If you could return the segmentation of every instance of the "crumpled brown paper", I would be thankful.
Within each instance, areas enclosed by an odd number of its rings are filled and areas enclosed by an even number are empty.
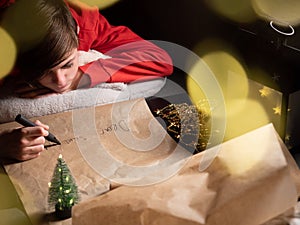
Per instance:
[[[278,140],[278,136],[272,125],[270,124],[220,145],[217,155],[211,165],[204,171],[199,171],[199,165],[206,151],[192,157],[180,172],[171,178],[163,182],[147,186],[124,186],[118,187],[100,196],[81,203],[73,208],[73,225],[123,225],[135,225],[142,224],[146,225],[173,224],[198,225],[202,224],[211,225],[256,225],[261,224],[282,213],[296,205],[298,195],[294,181],[291,176],[290,168],[283,153],[284,145]]]
[[[37,118],[50,126],[50,131],[62,142],[62,146],[53,146],[48,142],[48,150],[44,151],[39,158],[21,163],[5,165],[5,169],[14,184],[26,211],[33,225],[48,224],[63,225],[72,224],[76,225],[145,224],[204,224],[241,225],[260,224],[296,205],[297,195],[295,184],[297,170],[292,159],[289,164],[283,154],[284,147],[273,127],[269,125],[229,141],[208,151],[219,152],[206,170],[199,171],[205,152],[193,156],[174,142],[152,115],[144,99],[134,100],[46,116]],[[51,179],[57,158],[61,152],[78,185],[82,200],[79,204],[73,207],[72,219],[56,221],[47,205],[48,183]],[[15,122],[1,125],[0,129],[18,126]]]
[[[30,118],[33,120],[38,119],[49,126],[51,132],[62,142],[61,146],[46,143],[47,149],[37,158],[26,162],[9,164],[5,165],[5,169],[13,183],[28,215],[33,225],[50,224],[71,224],[71,219],[57,222],[53,215],[53,210],[49,209],[47,201],[48,195],[48,183],[51,179],[59,154],[62,155],[72,174],[78,186],[82,202],[99,195],[109,190],[112,180],[114,184],[133,183],[152,183],[174,174],[180,165],[169,171],[165,169],[165,175],[158,175],[149,176],[145,181],[141,175],[140,169],[148,173],[163,167],[162,160],[169,166],[179,158],[183,159],[192,154],[177,145],[153,116],[144,98],[102,106],[80,109],[69,112],[55,114],[37,118]],[[20,126],[14,122],[0,125],[0,129],[5,129]],[[176,157],[166,157],[171,154]]]

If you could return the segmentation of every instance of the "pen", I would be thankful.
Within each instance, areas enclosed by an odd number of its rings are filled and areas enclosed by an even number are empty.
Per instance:
[[[15,121],[19,123],[24,126],[31,127],[37,126],[37,125],[20,114],[18,114],[15,119]],[[60,141],[52,134],[49,131],[49,135],[44,138],[47,140],[53,142],[57,144],[61,145]]]

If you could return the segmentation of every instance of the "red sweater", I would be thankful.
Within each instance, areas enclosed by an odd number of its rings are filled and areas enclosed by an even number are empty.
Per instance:
[[[7,7],[15,2],[15,0],[0,0],[0,10],[2,8],[6,8]]]
[[[96,50],[112,58],[106,59],[100,59],[96,61],[80,67],[81,70],[89,75],[91,79],[91,86],[104,82],[129,82],[139,80],[146,80],[169,75],[173,72],[173,67],[171,58],[165,51],[148,41],[144,40],[125,26],[114,26],[110,25],[103,15],[100,14],[97,7],[86,7],[69,5],[70,10],[79,28],[78,39],[79,37],[79,45],[78,50],[88,51],[91,49]]]

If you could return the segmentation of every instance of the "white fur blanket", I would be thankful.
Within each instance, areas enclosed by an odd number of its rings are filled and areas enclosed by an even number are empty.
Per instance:
[[[150,97],[156,94],[165,84],[165,78],[155,80],[129,84],[119,83],[107,83],[101,84],[93,88],[76,90],[63,94],[51,95],[51,96],[34,99],[29,99],[12,97],[8,97],[0,99],[0,123],[3,123],[13,121],[16,115],[20,113],[29,118],[34,117],[67,111],[74,109],[100,105],[133,99]]]
[[[79,108],[95,106],[128,100],[139,98],[144,98],[152,96],[159,92],[166,82],[166,77],[154,80],[127,84],[123,83],[103,83],[89,89],[79,89],[63,94],[58,94],[35,99],[29,99],[13,97],[12,96],[8,97],[0,98],[0,123],[10,122],[14,120],[15,116],[20,113],[29,118],[52,114],[71,110]],[[84,52],[80,54],[80,64],[84,64],[99,58],[110,58],[96,51],[91,51],[87,53]]]

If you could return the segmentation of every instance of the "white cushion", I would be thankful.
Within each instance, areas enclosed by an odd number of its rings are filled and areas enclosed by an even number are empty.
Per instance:
[[[5,97],[0,98],[0,123],[3,123],[13,121],[16,115],[20,113],[29,118],[62,112],[84,107],[88,107],[107,104],[117,102],[133,99],[150,97],[154,95],[161,90],[161,89],[165,84],[167,78],[160,78],[154,80],[127,84],[123,83],[103,83],[89,89],[81,89],[62,94],[57,94],[35,99],[30,99],[14,97]]]

